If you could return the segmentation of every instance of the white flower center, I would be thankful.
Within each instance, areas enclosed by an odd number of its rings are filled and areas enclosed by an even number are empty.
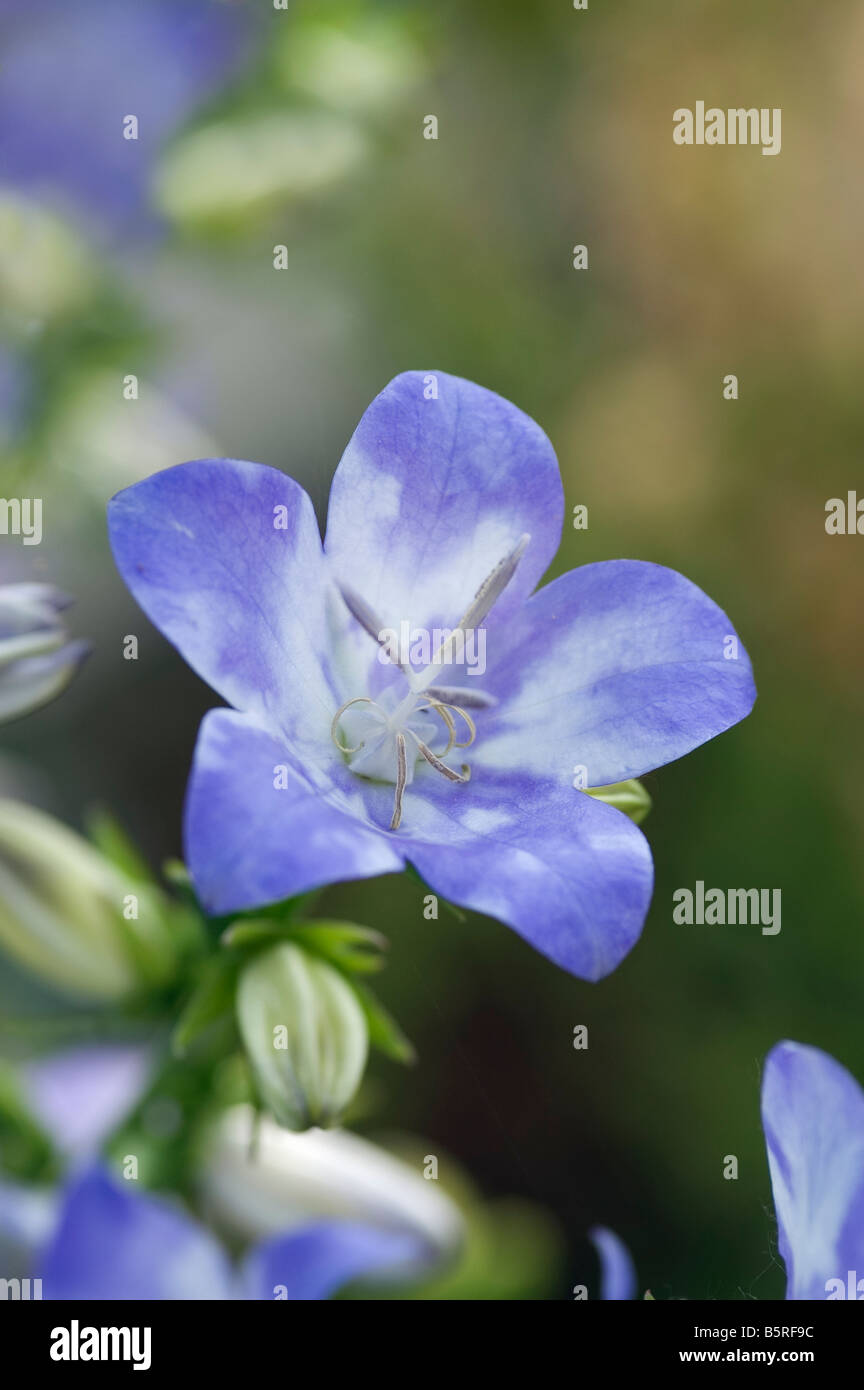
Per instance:
[[[359,775],[396,784],[391,830],[397,830],[401,822],[403,793],[413,780],[416,763],[420,757],[451,782],[466,783],[471,771],[464,762],[458,772],[443,761],[453,749],[470,747],[476,736],[476,726],[466,707],[488,708],[497,702],[482,691],[433,685],[434,674],[453,659],[452,652],[465,633],[480,625],[511,579],[531,537],[524,535],[484,581],[456,628],[443,642],[430,664],[420,673],[402,665],[409,689],[401,699],[388,689],[377,701],[366,695],[349,699],[335,712],[330,733],[338,749],[347,757],[349,769]],[[362,598],[343,586],[340,591],[353,616],[380,645],[384,628]],[[445,735],[446,747],[434,752],[433,741]]]

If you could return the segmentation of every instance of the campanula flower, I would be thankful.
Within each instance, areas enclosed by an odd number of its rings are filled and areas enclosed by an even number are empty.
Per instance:
[[[762,1090],[762,1114],[778,1227],[778,1243],[787,1271],[787,1300],[850,1298],[864,1300],[864,1093],[854,1077],[831,1056],[816,1048],[785,1040],[774,1047],[766,1060]]]
[[[589,564],[535,590],[559,546],[563,509],[562,485],[552,445],[537,425],[509,402],[475,384],[441,373],[408,372],[394,379],[365,412],[334,476],[323,549],[310,500],[294,481],[274,469],[234,459],[204,459],[170,468],[120,493],[109,505],[110,536],[118,569],[145,612],[232,708],[208,713],[200,732],[185,810],[185,854],[205,908],[218,915],[266,904],[325,884],[414,868],[437,894],[503,920],[567,971],[594,981],[615,968],[639,936],[652,891],[652,863],[647,843],[631,818],[590,792],[625,781],[679,757],[746,716],[755,696],[749,661],[724,613],[686,578],[662,566],[629,560]]]
[[[636,1272],[629,1250],[617,1234],[607,1228],[597,1226],[588,1234],[598,1256],[601,1272],[600,1297],[602,1301],[628,1301],[636,1298]]]
[[[69,640],[60,614],[72,601],[53,586],[43,583],[20,582],[0,585],[0,723],[22,716],[49,702],[69,684],[90,649],[86,642]]]

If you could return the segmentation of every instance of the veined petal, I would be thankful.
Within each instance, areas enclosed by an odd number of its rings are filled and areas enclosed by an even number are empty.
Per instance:
[[[650,901],[653,879],[652,861],[646,839],[627,816],[577,790],[541,778],[476,771],[467,785],[456,787],[421,769],[396,842],[432,889],[460,906],[475,909],[506,923],[557,964],[582,979],[598,980],[614,969],[637,941]]]
[[[252,713],[286,735],[297,749],[329,747],[329,723],[340,700],[328,676],[327,581],[319,534],[311,502],[296,482],[274,469],[233,459],[204,459],[169,468],[119,493],[109,504],[109,533],[116,563],[131,592],[147,614],[204,680],[237,709]]]
[[[264,1242],[250,1256],[246,1266],[244,1285],[251,1299],[320,1300],[327,1298],[349,1282],[362,1277],[385,1274],[403,1278],[422,1270],[428,1253],[416,1237],[406,1233],[355,1224],[333,1222],[313,1225],[299,1231]]]
[[[864,1280],[864,1092],[850,1073],[829,1055],[815,1048],[784,1040],[773,1048],[766,1061],[762,1090],[762,1113],[778,1227],[779,1248],[787,1269],[787,1300],[826,1299],[830,1295],[829,1280],[839,1280],[846,1289],[850,1273]]]
[[[232,711],[213,710],[204,718],[199,735],[185,808],[186,862],[205,908],[215,915],[271,903],[325,884],[400,871],[404,857],[383,835],[325,800],[326,783],[320,788],[300,772],[286,746],[243,716]]]
[[[560,540],[564,495],[553,448],[544,433],[529,417],[497,394],[447,373],[412,371],[397,376],[367,408],[339,464],[332,484],[325,549],[337,578],[359,595],[386,625],[396,628],[403,619],[418,627],[454,627],[487,577],[527,532],[531,538],[515,573],[495,606],[494,621],[499,622],[533,589],[553,558]],[[434,383],[437,395],[427,399]]]
[[[37,1265],[42,1276],[44,1298],[54,1300],[220,1300],[233,1297],[231,1270],[220,1246],[209,1233],[178,1208],[164,1200],[114,1182],[102,1168],[92,1168],[75,1179],[67,1190],[57,1229]]]
[[[601,1264],[601,1287],[600,1298],[604,1301],[621,1301],[632,1300],[636,1294],[636,1274],[631,1255],[621,1239],[613,1231],[603,1227],[595,1227],[588,1234],[594,1246]]]
[[[502,654],[496,645],[494,664],[483,679],[484,688],[499,696],[500,704],[485,717],[474,760],[486,766],[534,770],[564,785],[571,783],[576,768],[587,768],[587,786],[595,787],[628,780],[678,758],[747,716],[756,695],[749,659],[725,614],[698,587],[676,572],[654,564],[623,560],[586,565],[562,576],[532,596],[515,619],[512,645]]]

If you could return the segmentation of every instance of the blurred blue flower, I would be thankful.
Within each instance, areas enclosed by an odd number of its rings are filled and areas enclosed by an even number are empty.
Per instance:
[[[629,1251],[621,1239],[610,1229],[597,1226],[588,1233],[599,1259],[601,1268],[601,1281],[600,1298],[604,1301],[628,1301],[636,1298],[636,1271]]]
[[[151,0],[135,4],[106,0],[78,0],[72,7],[63,0],[0,0],[0,129],[0,181],[17,186],[65,211],[74,211],[98,239],[113,232],[141,230],[153,162],[167,139],[243,61],[250,21],[246,8],[213,0]],[[123,120],[131,114],[138,118],[138,140],[124,139]]]
[[[332,882],[394,872],[411,863],[432,889],[457,903],[502,919],[563,968],[594,981],[614,969],[639,936],[652,891],[652,864],[647,842],[628,816],[580,788],[602,789],[673,760],[746,716],[755,696],[749,661],[723,612],[687,579],[661,566],[626,560],[586,565],[532,593],[560,544],[563,490],[552,446],[537,425],[509,402],[477,385],[442,373],[399,375],[367,409],[334,476],[324,550],[309,498],[293,480],[272,469],[233,459],[204,459],[166,470],[120,493],[109,506],[110,539],[121,575],[147,614],[233,709],[208,713],[201,728],[185,809],[188,865],[204,905],[214,915],[259,906]],[[474,743],[471,769],[447,756]]]
[[[46,1299],[122,1300],[325,1299],[352,1279],[375,1273],[398,1274],[401,1266],[414,1266],[425,1253],[415,1234],[341,1222],[321,1222],[258,1244],[235,1271],[215,1237],[176,1205],[164,1199],[130,1190],[129,1185],[117,1183],[100,1167],[91,1167],[73,1179],[64,1195],[56,1228],[34,1265]]]
[[[0,585],[0,724],[33,711],[56,697],[70,682],[91,648],[83,641],[69,641],[59,613],[73,601],[52,586],[42,583],[24,582]]]
[[[864,1299],[864,1093],[854,1077],[831,1056],[815,1048],[784,1040],[773,1048],[766,1061],[762,1090],[762,1113],[778,1227],[779,1248],[787,1270],[787,1300],[845,1298]]]

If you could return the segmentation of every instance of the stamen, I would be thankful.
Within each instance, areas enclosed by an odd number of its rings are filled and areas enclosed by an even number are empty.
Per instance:
[[[468,765],[463,763],[460,773],[449,767],[429,749],[427,745],[411,731],[414,738],[422,755],[433,768],[452,782],[465,783],[470,779],[470,769]]]
[[[343,713],[351,706],[358,703],[367,703],[374,706],[383,714],[376,702],[369,697],[355,697],[345,702],[336,712],[331,723],[331,739],[340,751],[346,754],[352,754],[359,751],[364,745],[362,742],[355,747],[347,747],[340,742],[337,736],[337,727]]]
[[[447,724],[450,731],[450,738],[447,749],[440,756],[445,757],[452,747],[466,748],[472,745],[476,737],[476,726],[471,716],[463,709],[457,705],[436,701],[430,701],[425,705],[420,707],[421,711],[428,709],[440,714]],[[466,741],[457,741],[455,737],[455,726],[449,713],[451,709],[464,720],[470,734]]]
[[[478,626],[487,615],[513,576],[524,552],[531,538],[526,532],[519,539],[512,551],[499,562],[478,589],[472,602],[457,626],[463,630],[469,630]]]
[[[519,539],[512,551],[499,562],[479,587],[471,603],[456,627],[437,649],[429,666],[420,678],[419,689],[424,689],[424,680],[431,681],[435,667],[445,666],[451,662],[458,643],[464,643],[464,633],[476,629],[487,615],[510,581],[531,538],[526,532]]]
[[[380,635],[384,630],[384,625],[364,599],[348,586],[339,584],[338,589],[349,611],[354,618],[385,652],[392,663],[404,671],[407,669],[402,662],[392,656],[388,642],[382,639]]]
[[[391,820],[390,829],[395,830],[399,828],[402,814],[402,800],[407,778],[407,761],[405,735],[399,732],[396,736],[397,762],[397,778],[395,794],[393,815]]]
[[[426,693],[434,699],[451,706],[467,708],[491,708],[498,704],[497,698],[483,691],[462,687],[451,687],[429,686]]]

